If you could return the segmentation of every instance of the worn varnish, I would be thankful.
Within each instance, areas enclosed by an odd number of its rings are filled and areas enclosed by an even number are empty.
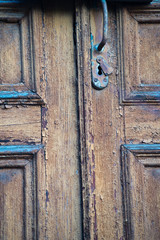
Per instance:
[[[56,1],[52,5],[44,1],[43,6],[43,14],[38,10],[33,13],[34,19],[34,24],[33,28],[35,33],[34,43],[35,49],[36,73],[37,91],[46,104],[42,109],[42,142],[45,146],[45,156],[42,169],[44,179],[41,179],[39,184],[44,185],[45,191],[43,197],[43,204],[40,210],[39,223],[39,229],[43,229],[41,239],[81,239],[81,209],[79,160],[78,133],[76,89],[77,82],[76,75],[76,66],[74,56],[73,21],[73,4],[63,3]],[[39,179],[41,173],[39,171]]]
[[[0,116],[1,114],[0,123],[0,140],[1,144],[6,145],[11,144],[13,145],[22,143],[24,144],[31,143],[33,144],[38,143],[36,144],[41,143],[41,108],[38,106],[25,106],[27,107],[21,106],[15,107],[8,106],[8,108],[6,108],[2,104],[2,108],[0,108]]]
[[[125,229],[126,239],[159,239],[160,235],[159,226],[159,190],[159,150],[160,144],[145,145],[139,144],[135,145],[129,144],[131,145],[125,145],[122,149],[122,163],[123,177],[124,203],[124,215],[126,220],[125,223]]]
[[[113,67],[114,71],[109,77],[109,81],[108,86],[105,90],[101,92],[93,90],[92,94],[93,108],[93,125],[94,133],[95,155],[95,161],[96,169],[95,167],[96,183],[96,199],[97,221],[97,225],[98,239],[121,239],[123,235],[122,228],[122,218],[121,197],[122,199],[120,188],[120,167],[118,159],[120,159],[119,146],[124,141],[123,126],[123,117],[122,119],[123,110],[119,104],[119,85],[117,79],[117,45],[115,23],[116,19],[115,10],[113,7],[109,7],[109,25],[107,47],[106,45],[107,52],[105,51],[103,56],[109,65]],[[91,9],[91,29],[94,39],[94,44],[98,43],[101,39],[102,33],[102,14],[100,9]]]
[[[96,239],[97,235],[97,228],[96,230],[97,223],[96,210],[95,187],[95,166],[94,147],[94,143],[92,123],[93,118],[92,114],[91,83],[91,63],[90,52],[91,44],[89,40],[90,38],[90,25],[88,11],[87,6],[79,1],[76,6],[76,21],[77,53],[78,75],[79,82],[78,83],[78,92],[79,94],[78,99],[79,107],[80,141],[80,153],[82,180],[82,187],[83,209],[83,239]]]
[[[107,44],[104,52],[99,53],[114,70],[110,76],[107,88],[102,91],[98,91],[92,88],[92,68],[91,64],[92,52],[92,44],[100,43],[102,34],[102,11],[99,5],[89,5],[78,0],[75,8],[74,1],[66,2],[58,1],[44,1],[32,8],[24,7],[15,7],[15,3],[4,5],[0,2],[0,116],[0,239],[46,239],[102,240],[121,239],[153,239],[159,240],[160,236],[159,225],[160,220],[159,199],[160,162],[159,121],[160,117],[159,70],[160,55],[159,50],[160,4],[157,0],[150,5],[115,5],[109,4],[109,27]]]
[[[0,189],[1,193],[0,202],[1,209],[0,216],[1,221],[2,221],[3,218],[3,223],[1,222],[0,229],[0,234],[1,232],[0,238],[3,239],[23,239],[23,213],[24,207],[22,203],[23,203],[23,171],[20,169],[16,169],[12,168],[10,169],[6,168],[8,169],[1,169],[0,172]],[[18,195],[18,200],[17,198]]]
[[[44,1],[45,2],[36,6],[31,10],[28,10],[27,6],[20,8],[15,8],[13,4],[4,8],[1,3],[0,12],[0,28],[1,32],[0,43],[0,99],[0,113],[1,117],[0,124],[0,206],[1,210],[0,217],[0,239],[75,239],[82,239],[82,233],[80,180],[79,157],[77,99],[77,89],[76,66],[74,55],[74,23],[73,3],[69,4],[63,4],[58,1],[54,1],[54,5]]]
[[[159,43],[158,39],[159,19],[159,11],[160,7],[159,3],[153,3],[148,6],[109,5],[109,28],[107,45],[104,53],[100,53],[115,70],[109,77],[109,82],[108,86],[105,90],[101,91],[92,90],[89,86],[91,81],[86,84],[86,73],[87,59],[92,57],[88,50],[92,47],[85,42],[93,40],[95,45],[101,41],[102,33],[102,13],[99,6],[88,8],[83,7],[78,9],[81,17],[81,23],[84,27],[78,30],[87,39],[83,40],[81,45],[83,57],[79,63],[79,67],[82,71],[82,82],[84,100],[83,106],[80,95],[80,110],[80,115],[84,120],[81,133],[81,142],[85,134],[84,150],[82,147],[82,176],[89,176],[90,182],[94,179],[95,186],[83,183],[84,229],[87,229],[90,222],[89,235],[84,230],[84,239],[159,239],[159,222],[160,218],[159,213],[159,111]],[[88,145],[92,143],[93,155],[85,155],[88,151]],[[86,196],[87,187],[91,193],[88,200]],[[90,31],[92,38],[88,34],[88,25],[92,26]],[[92,134],[92,141],[88,138],[88,134]],[[88,202],[89,210],[85,208],[87,200]],[[91,165],[90,169],[87,169],[86,165]],[[79,41],[77,47],[79,50]],[[86,116],[89,111],[89,117]]]

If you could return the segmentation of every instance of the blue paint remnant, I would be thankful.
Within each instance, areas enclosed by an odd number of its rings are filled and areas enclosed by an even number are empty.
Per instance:
[[[92,54],[93,56],[94,43],[94,38],[91,32],[90,36],[91,44],[91,58],[93,58],[93,57]]]
[[[158,84],[145,84],[141,83],[139,86],[143,88],[144,87],[160,87],[160,85]]]
[[[20,1],[16,0],[18,1],[11,0],[9,1],[0,1],[0,3],[20,3],[25,1]]]
[[[152,3],[160,3],[160,0],[153,0]]]
[[[79,171],[77,169],[76,172],[77,176],[79,173]]]
[[[49,193],[47,189],[46,192],[46,202],[49,202]]]
[[[0,99],[16,99],[20,98],[35,99],[40,99],[40,97],[35,93],[31,91],[24,91],[20,92],[14,91],[0,91]]]
[[[154,150],[152,151],[156,150],[154,151],[159,150],[160,152],[160,144],[127,144],[123,145],[125,148],[131,151],[135,151],[133,150],[137,151],[135,150],[142,151],[140,150],[144,151],[145,150],[147,151]]]
[[[28,3],[26,4],[30,3],[39,2],[36,0],[7,0],[9,1],[2,0],[4,1],[0,1],[0,4],[23,4]]]
[[[20,104],[25,104],[27,102],[31,102],[33,99],[33,102],[41,105],[44,105],[44,102],[39,95],[32,91],[20,91],[22,92],[14,91],[0,91],[0,100],[2,100],[0,104],[2,105],[4,104],[8,104],[9,101],[16,100],[20,101]],[[7,102],[2,102],[5,100]]]
[[[92,32],[90,36],[91,40],[92,42],[94,38],[93,39],[93,35]]]
[[[44,147],[43,145],[13,145],[9,146],[0,146],[0,154],[34,154],[38,152],[38,151]]]
[[[143,91],[141,92],[133,92],[131,93],[131,97],[134,99],[149,100],[159,100],[160,98],[160,92],[158,91],[151,91],[145,92],[147,91]]]

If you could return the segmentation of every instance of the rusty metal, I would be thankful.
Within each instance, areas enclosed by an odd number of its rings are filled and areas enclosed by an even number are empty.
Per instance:
[[[103,11],[103,34],[101,42],[95,46],[95,49],[100,52],[101,51],[102,51],[107,41],[108,25],[108,10],[106,0],[100,0],[102,5]]]
[[[97,56],[97,58],[96,59],[92,59],[92,85],[95,89],[100,90],[101,90],[107,87],[108,85],[108,80],[109,82],[108,76],[113,72],[113,68],[108,65],[105,59],[101,56]]]
[[[98,62],[100,66],[105,76],[106,76],[110,75],[113,71],[113,68],[109,66],[103,57],[99,56],[98,56],[96,60],[97,62],[97,64]]]
[[[109,76],[113,71],[113,68],[108,65],[106,60],[104,59],[107,57],[107,53],[108,49],[104,47],[107,42],[108,35],[107,37],[108,31],[108,10],[106,1],[112,1],[110,0],[100,0],[102,5],[103,11],[103,34],[101,42],[98,44],[94,45],[94,39],[92,35],[91,34],[92,56],[92,85],[95,89],[100,90],[101,90],[107,87],[108,86]],[[115,2],[126,2],[131,3],[135,2],[140,3],[144,2],[148,3],[152,1],[150,0],[124,0],[112,0]],[[99,41],[100,41],[99,31],[95,31],[96,34],[95,39]],[[97,29],[101,26],[101,22],[97,21],[98,18],[97,17],[95,21],[97,24]]]
[[[93,40],[94,42],[94,38],[91,38],[92,42],[92,85],[95,89],[100,90],[101,90],[107,87],[108,85],[109,78],[108,76],[113,72],[113,68],[108,65],[107,62],[104,57],[107,56],[107,49],[104,48],[105,45],[107,41],[108,25],[108,12],[106,0],[101,0],[102,5],[103,9],[103,35],[102,39],[100,43],[96,45],[94,45]],[[97,37],[95,38],[99,39],[99,35],[98,38]]]
[[[103,51],[104,45],[105,47],[107,41],[108,27],[108,12],[107,1],[110,1],[108,0],[100,0],[102,5],[103,11],[103,34],[101,42],[99,44],[95,45],[95,49],[100,52],[101,51]],[[152,0],[114,0],[114,1],[112,0],[112,2],[118,2],[135,3],[147,3],[145,4],[152,2]]]
[[[105,76],[103,73],[99,75],[98,72],[99,72],[99,68],[97,67],[100,67],[96,64],[94,67],[94,68],[93,72],[94,71],[92,80],[92,84],[93,88],[95,88],[97,90],[101,90],[107,87],[108,85],[108,76]]]

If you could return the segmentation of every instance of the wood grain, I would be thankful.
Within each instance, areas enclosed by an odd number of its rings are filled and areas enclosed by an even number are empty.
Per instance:
[[[159,8],[156,4],[152,4],[147,6],[146,7],[142,6],[123,8],[119,10],[117,25],[118,23],[118,37],[120,41],[120,58],[121,63],[120,67],[121,87],[121,98],[122,103],[132,104],[141,103],[158,103],[160,98],[159,93],[159,61],[160,57],[158,36],[159,32],[159,28],[160,12]]]
[[[1,38],[0,39],[1,44],[0,45],[0,84],[13,84],[20,83],[22,78],[21,73],[21,67],[22,69],[21,62],[21,57],[20,38],[20,31],[19,24],[17,23],[9,23],[1,22],[0,25]]]
[[[43,0],[42,5],[37,6],[28,12],[17,8],[11,9],[0,8],[0,28],[2,33],[0,39],[0,73],[0,198],[1,211],[0,216],[2,223],[0,227],[0,239],[70,239],[74,240],[137,239],[160,239],[159,226],[160,217],[159,206],[159,168],[160,164],[159,127],[160,110],[158,105],[160,100],[159,89],[159,43],[158,39],[159,35],[160,3],[155,3],[143,6],[119,6],[109,5],[109,27],[107,43],[104,51],[100,53],[113,68],[113,73],[109,77],[109,83],[106,89],[99,91],[92,88],[91,41],[95,44],[100,42],[102,34],[102,11],[99,5],[95,8],[89,7],[87,3],[80,0],[76,0],[76,11],[74,7],[74,1],[64,2],[63,0],[49,1]]]
[[[42,197],[40,193],[38,194],[42,201],[42,206],[39,210],[39,223],[40,239],[82,239],[81,208],[80,182],[79,159],[77,110],[77,99],[76,101],[77,91],[76,68],[74,56],[73,21],[73,3],[66,3],[59,1],[55,1],[51,4],[49,2],[44,1],[43,6],[43,13],[37,9],[33,14],[34,44],[36,79],[37,90],[39,94],[45,102],[45,105],[42,109],[42,141],[45,146],[45,159],[41,161],[38,174],[39,178],[39,186],[42,190]],[[44,174],[41,180],[41,173]]]
[[[23,202],[24,204],[23,193],[23,170],[21,169],[16,169],[10,168],[12,169],[0,169],[0,209],[1,207],[0,216],[0,238],[4,240],[11,239],[23,239],[24,235],[24,226],[23,217],[24,207]]]
[[[160,149],[160,144],[152,144],[152,150],[149,144],[137,145],[131,144],[125,146],[122,150],[123,189],[124,199],[125,228],[125,239],[159,239],[160,235],[159,228],[159,213],[160,215],[159,206],[159,167],[160,161],[159,157]]]
[[[128,107],[125,107],[125,129],[127,141],[127,143],[151,143],[149,144],[155,143],[159,143],[159,139],[160,131],[159,127],[160,115],[160,107],[158,106],[140,106],[134,107],[136,106],[132,106]]]
[[[86,5],[80,1],[76,1],[76,35],[77,53],[78,75],[78,94],[79,113],[80,129],[80,152],[81,164],[82,180],[83,218],[83,239],[97,239],[97,220],[96,211],[95,178],[95,168],[94,145],[93,130],[92,123],[93,125],[92,104],[92,97],[91,74],[91,59],[90,50],[91,46],[90,37],[90,29],[89,12]]]
[[[1,239],[33,239],[38,237],[37,220],[37,191],[41,190],[37,186],[36,180],[37,180],[36,174],[37,170],[36,161],[40,162],[39,155],[37,158],[37,152],[43,149],[41,145],[37,146],[31,145],[33,146],[27,145],[24,146],[20,145],[14,145],[10,146],[0,146],[0,189],[1,187],[0,198],[1,209],[0,218],[0,233]],[[40,206],[42,201],[39,201]]]
[[[119,105],[119,87],[116,75],[117,61],[117,52],[116,48],[117,44],[116,40],[115,17],[115,10],[111,6],[109,9],[109,27],[107,44],[103,53],[101,54],[109,65],[113,67],[114,71],[109,77],[109,83],[106,89],[102,91],[97,91],[93,89],[92,93],[93,109],[93,120],[94,142],[95,165],[96,199],[97,225],[98,239],[121,239],[123,236],[122,213],[121,203],[120,176],[120,162],[117,160],[120,159],[119,150],[120,144],[124,142],[123,123],[123,110]],[[102,33],[102,12],[100,7],[95,9],[91,9],[91,30],[94,40],[94,45],[101,41]]]
[[[4,108],[0,108],[0,116],[1,114],[0,123],[0,143],[4,145],[5,144],[23,144],[28,142],[29,143],[40,143],[41,141],[41,108],[39,107],[34,106],[28,107],[10,107],[12,106]]]

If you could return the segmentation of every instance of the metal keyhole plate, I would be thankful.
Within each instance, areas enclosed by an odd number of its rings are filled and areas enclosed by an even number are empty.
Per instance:
[[[92,80],[92,86],[96,89],[101,90],[107,87],[108,83],[108,76],[105,76],[101,67],[99,63],[98,65],[95,61],[93,65],[93,72],[92,70],[93,75]]]

